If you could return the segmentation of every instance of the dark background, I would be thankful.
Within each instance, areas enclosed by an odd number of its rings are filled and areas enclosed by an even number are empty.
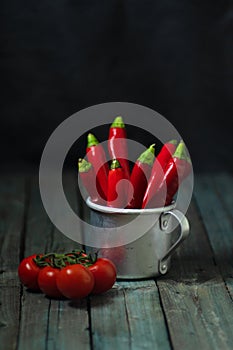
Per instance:
[[[61,0],[27,0],[1,0],[1,56],[0,60],[2,89],[1,96],[1,165],[7,167],[34,166],[38,167],[43,148],[52,131],[66,118],[79,110],[94,104],[115,101],[132,102],[150,107],[163,115],[175,126],[186,142],[192,157],[195,171],[204,171],[233,170],[232,154],[233,146],[232,128],[233,104],[232,100],[233,84],[233,1],[220,0],[195,1],[179,0],[119,1],[115,0],[95,1]]]

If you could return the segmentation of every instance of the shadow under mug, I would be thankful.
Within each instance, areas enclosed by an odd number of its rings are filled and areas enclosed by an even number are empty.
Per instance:
[[[175,208],[175,203],[163,208],[145,209],[115,209],[93,203],[89,197],[86,201],[88,209],[88,220],[91,225],[101,227],[104,229],[118,227],[124,225],[133,220],[140,214],[140,219],[137,223],[137,230],[147,227],[151,228],[139,238],[131,242],[124,245],[108,248],[98,248],[86,246],[86,252],[91,253],[98,252],[98,257],[103,257],[108,258],[113,261],[117,269],[117,279],[143,279],[156,277],[165,274],[169,269],[171,265],[171,255],[188,235],[190,231],[189,223],[185,215]],[[178,236],[174,243],[172,237],[176,230],[172,230],[172,220],[176,219],[180,227]],[[85,239],[85,231],[84,233],[84,241]]]

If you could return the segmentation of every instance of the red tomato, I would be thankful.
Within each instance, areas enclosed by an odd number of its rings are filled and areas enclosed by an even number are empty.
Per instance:
[[[63,297],[63,295],[58,288],[56,282],[57,277],[60,272],[60,269],[51,267],[52,266],[47,266],[40,270],[38,277],[38,284],[42,292],[46,294],[48,296],[54,298],[59,298]]]
[[[91,272],[85,267],[79,264],[73,264],[75,265],[70,265],[63,268],[57,276],[57,286],[61,293],[68,298],[73,299],[81,298],[85,297],[92,291],[94,284],[94,278]]]
[[[18,272],[19,278],[22,284],[26,286],[28,288],[35,291],[39,291],[40,289],[37,280],[38,275],[41,269],[33,260],[37,255],[38,254],[35,254],[30,256],[23,259],[20,264],[18,268]]]
[[[116,268],[112,261],[106,258],[98,258],[96,262],[92,265],[89,268],[94,277],[95,282],[94,287],[92,291],[93,294],[98,294],[104,292],[108,290],[112,287],[116,280],[116,277],[117,273]]]

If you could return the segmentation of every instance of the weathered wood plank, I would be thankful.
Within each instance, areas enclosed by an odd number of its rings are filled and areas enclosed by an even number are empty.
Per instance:
[[[47,339],[47,349],[50,350],[57,348],[63,350],[69,349],[70,350],[79,348],[81,350],[85,350],[90,348],[89,316],[88,311],[87,299],[72,301],[66,300],[59,301],[51,300],[49,316]],[[73,210],[80,216],[82,208],[81,208],[78,201],[77,184],[76,174],[69,174],[64,177],[63,186],[68,200]],[[58,251],[62,252],[83,247],[79,244],[69,239],[55,228],[53,235],[53,239],[49,248],[50,251]]]
[[[169,286],[162,283],[160,287],[163,303],[165,309],[170,332],[174,349],[196,349],[198,348],[207,350],[210,349],[231,349],[232,345],[232,323],[233,319],[231,310],[232,306],[229,298],[227,298],[226,292],[222,287],[222,280],[217,278],[200,284],[192,284],[189,286],[185,283],[170,282]]]
[[[17,349],[21,350],[36,349],[40,350],[46,349],[47,343],[47,332],[48,316],[50,304],[50,300],[44,297],[44,295],[39,293],[24,292],[21,299],[21,312],[20,329],[18,345]]]
[[[166,317],[170,335],[174,349],[217,349],[230,349],[233,342],[232,326],[233,322],[233,313],[232,302],[226,289],[225,284],[213,259],[213,253],[210,247],[202,221],[193,203],[190,207],[188,215],[191,225],[191,235],[178,250],[173,258],[171,271],[165,276],[157,280],[163,306]]]
[[[20,249],[21,244],[20,239],[23,228],[24,222],[25,196],[25,177],[11,177],[5,176],[1,177],[0,192],[0,213],[1,217],[0,230],[0,239],[1,265],[2,269],[6,269],[8,271],[15,271],[15,267],[17,267],[19,261]]]
[[[53,226],[48,217],[45,211],[40,197],[39,188],[38,176],[32,176],[30,183],[30,189],[27,219],[25,230],[24,252],[24,257],[37,253],[42,253],[47,252],[47,246],[49,245],[52,238]]]
[[[170,345],[168,335],[164,318],[160,303],[158,291],[154,281],[150,280],[144,281],[117,282],[114,286],[113,289],[102,295],[91,297],[91,320],[93,339],[93,345],[94,349],[154,349],[170,349]]]
[[[90,349],[89,319],[87,308],[87,300],[85,299],[75,301],[63,300],[58,302],[54,300],[51,300],[50,308],[48,317],[49,317],[47,337],[47,350],[54,349],[64,350],[69,349],[73,350],[78,349],[83,350]]]
[[[0,341],[1,347],[5,350],[11,350],[16,348],[18,334],[20,314],[20,284],[17,275],[17,268],[19,261],[21,243],[20,242],[24,224],[25,194],[25,182],[24,178],[19,176],[14,178],[7,176],[1,176],[0,189],[0,254],[1,258],[0,275]]]
[[[20,252],[24,248],[24,256],[39,251],[59,250],[63,251],[74,247],[74,243],[53,228],[42,206],[37,185],[32,186],[24,244],[20,244],[20,236],[24,229],[24,180],[11,181],[8,177],[4,186],[0,185],[0,213],[1,217],[0,232],[0,246],[2,261],[5,256],[0,275],[1,290],[0,339],[4,349],[15,349],[17,345],[18,323],[21,316],[21,323],[18,350],[25,350],[35,348],[46,349],[87,349],[91,347],[97,349],[121,348],[128,349],[170,349],[169,338],[172,342],[172,349],[231,349],[233,342],[232,328],[233,320],[232,301],[230,297],[232,278],[232,212],[230,208],[232,199],[229,187],[223,178],[214,177],[211,181],[207,178],[198,183],[198,176],[195,187],[199,186],[196,198],[202,218],[193,204],[190,208],[189,216],[193,233],[173,257],[171,272],[156,281],[159,291],[153,281],[129,282],[117,282],[113,289],[105,294],[91,297],[90,301],[91,313],[87,312],[88,306],[86,300],[75,302],[50,300],[42,295],[24,292],[21,301],[22,311],[20,315],[20,286],[17,277],[17,268]],[[229,190],[226,196],[221,195],[221,189]],[[68,192],[73,196],[73,185]],[[92,330],[91,340],[89,336],[89,326]],[[169,335],[166,330],[166,322],[169,328]],[[13,248],[13,252],[10,251],[10,244]],[[161,309],[160,298],[164,309]],[[231,177],[227,182],[231,185]]]
[[[80,247],[80,245],[68,238],[56,228],[50,220],[46,213],[42,203],[39,191],[39,182],[38,175],[32,178],[30,198],[29,211],[27,219],[26,236],[24,251],[24,257],[35,253],[36,252],[41,253],[55,251],[59,252],[63,252]],[[73,175],[68,172],[64,178],[63,184],[65,189],[65,192],[71,205],[75,212],[80,211],[77,200],[77,195],[74,191],[75,184],[75,180]]]
[[[212,176],[206,175],[202,175],[196,176],[195,195],[198,207],[202,216],[204,225],[207,231],[208,237],[214,254],[214,258],[227,285],[230,294],[233,300],[233,276],[232,272],[233,266],[233,213],[232,209],[233,187],[233,177],[221,174]]]
[[[212,176],[211,177],[213,180],[217,194],[220,197],[225,209],[229,216],[233,219],[233,212],[232,208],[233,206],[233,175],[229,173],[220,173]]]
[[[90,338],[88,328],[89,327],[87,305],[86,300],[80,302],[80,307],[72,307],[68,301],[51,300],[43,295],[30,293],[24,290],[22,304],[19,341],[18,344],[18,350],[25,350],[34,348],[39,349],[66,349],[68,344],[69,349],[77,349],[77,343],[80,349],[89,349]],[[43,207],[39,192],[38,178],[34,178],[31,189],[26,230],[25,243],[25,256],[35,253],[53,251],[62,252],[73,249],[78,247],[78,244],[69,239],[56,229],[50,221]],[[71,204],[77,211],[77,194],[73,191],[74,177],[68,174],[64,179],[64,185]],[[79,330],[87,330],[84,332],[79,332]]]
[[[52,224],[52,233],[47,241],[46,252],[52,251],[61,252],[66,252],[70,250],[83,248],[80,244],[72,240],[67,237],[61,232]],[[63,177],[63,184],[64,192],[70,205],[73,210],[77,215],[81,215],[80,213],[82,209],[79,204],[78,198],[79,196],[77,192],[78,188],[77,187],[77,183],[76,174],[71,172],[67,172]]]
[[[20,330],[18,344],[18,350],[25,350],[33,348],[44,349],[46,348],[46,339],[49,307],[50,301],[41,294],[28,292],[24,287],[21,302],[21,315]],[[27,217],[27,221],[25,229],[24,256],[25,257],[35,253],[41,253],[45,252],[47,247],[50,243],[53,227],[45,212],[40,197],[39,190],[38,177],[34,175],[31,180],[29,203]]]

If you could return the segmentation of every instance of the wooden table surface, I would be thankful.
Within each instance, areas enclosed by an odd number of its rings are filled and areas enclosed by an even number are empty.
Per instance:
[[[166,275],[154,280],[134,281],[117,281],[112,289],[106,293],[98,296],[92,296],[79,301],[60,300],[51,300],[42,294],[31,293],[21,286],[17,274],[17,266],[22,258],[36,252],[57,251],[64,251],[75,248],[77,244],[67,238],[54,227],[45,213],[40,197],[37,177],[26,175],[2,176],[0,187],[0,212],[1,216],[0,237],[1,260],[0,275],[0,348],[5,350],[12,349],[26,350],[33,349],[102,349],[151,349],[168,350],[193,349],[208,350],[233,349],[233,201],[233,176],[222,173],[217,175],[195,175],[195,186],[194,195],[187,215],[191,224],[191,234],[172,257],[172,267]],[[67,195],[72,206],[76,211],[80,211],[74,176],[68,174],[64,180]]]

